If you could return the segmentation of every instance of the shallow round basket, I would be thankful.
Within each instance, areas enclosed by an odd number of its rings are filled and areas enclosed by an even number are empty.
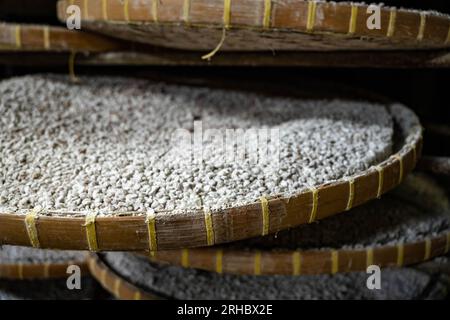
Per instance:
[[[0,300],[90,300],[109,297],[108,293],[103,290],[91,276],[81,278],[81,289],[77,290],[69,290],[65,279],[46,279],[22,280],[0,279]]]
[[[306,275],[301,277],[283,276],[264,276],[260,277],[250,276],[224,275],[209,272],[163,265],[149,262],[131,253],[105,253],[91,255],[89,263],[93,276],[102,283],[104,288],[117,298],[124,300],[156,299],[183,300],[238,300],[245,299],[258,300],[299,299],[303,300],[318,299],[334,300],[351,299],[375,300],[410,299],[416,300],[431,299],[446,299],[448,286],[445,281],[436,280],[437,273],[428,274],[427,267],[392,269],[382,269],[382,286],[380,290],[370,290],[366,286],[368,276],[366,272],[354,272],[345,274],[327,275]],[[440,272],[445,273],[445,262],[435,261],[431,261]]]
[[[316,229],[308,230],[309,225],[298,230],[281,232],[276,235],[258,239],[253,239],[214,248],[203,248],[163,251],[153,253],[149,256],[150,261],[168,263],[186,268],[194,268],[219,273],[226,273],[242,275],[307,275],[330,274],[359,271],[365,271],[369,265],[377,265],[381,267],[399,267],[416,264],[450,252],[450,226],[443,230],[421,231],[421,237],[415,241],[411,240],[406,241],[402,239],[413,232],[392,216],[387,217],[384,223],[376,223],[376,216],[366,216],[366,219],[371,218],[372,222],[368,222],[368,226],[354,233],[355,239],[348,240],[345,235],[340,241],[346,245],[340,244],[333,248],[326,237],[327,232],[339,238],[335,233],[338,225],[348,223],[339,229],[344,233],[353,234],[349,228],[356,228],[358,224],[350,224],[352,218],[361,213],[356,211],[343,215],[337,216],[328,221],[328,225],[314,226]],[[398,199],[402,205],[419,206],[424,215],[430,214],[430,225],[433,220],[432,212],[438,212],[447,216],[450,223],[449,197],[443,194],[443,190],[429,186],[429,181],[422,179],[420,175],[415,177],[392,195],[390,199]],[[397,234],[395,241],[391,241],[386,245],[381,244],[367,245],[359,244],[358,240],[363,241],[368,237],[365,233],[369,227],[374,233],[379,231],[384,233],[395,232],[397,224],[402,233]],[[300,238],[306,234],[321,240],[313,240],[314,246],[308,243],[312,240]],[[407,223],[411,216],[405,216],[403,223]],[[317,227],[324,228],[323,234],[318,232]],[[375,214],[383,215],[383,206],[380,211]],[[418,224],[426,222],[414,221]],[[301,249],[304,245],[308,249]],[[418,198],[410,200],[414,196]],[[320,242],[321,246],[316,245]]]
[[[108,265],[103,262],[99,256],[95,254],[91,254],[88,258],[88,263],[89,269],[93,277],[101,284],[104,289],[113,294],[115,298],[122,300],[160,300],[163,299],[156,294],[148,292],[129,282],[111,269]]]
[[[86,262],[86,255],[80,252],[76,253],[58,252],[57,251],[47,252],[54,258],[42,259],[38,259],[38,261],[34,261],[33,257],[42,254],[45,258],[45,254],[42,249],[27,248],[10,248],[19,252],[19,255],[14,259],[9,259],[18,261],[9,261],[7,262],[0,260],[0,279],[13,279],[18,280],[62,278],[68,276],[67,272],[67,268],[72,265],[75,265],[79,267],[83,275],[87,274],[88,270]],[[9,250],[5,247],[0,249],[1,250]]]
[[[0,52],[10,51],[19,52],[39,51],[52,52],[99,52],[115,50],[123,48],[122,42],[111,38],[86,32],[78,31],[72,31],[66,28],[53,26],[24,24],[0,23]]]
[[[210,246],[269,234],[322,219],[350,209],[380,196],[396,187],[413,170],[421,153],[422,145],[422,127],[413,112],[404,106],[387,101],[383,98],[373,96],[369,93],[363,94],[359,93],[362,97],[355,100],[376,101],[383,103],[393,118],[395,126],[393,154],[380,163],[353,176],[344,177],[334,182],[308,188],[289,198],[280,197],[266,198],[267,203],[260,200],[240,206],[207,212],[203,209],[167,212],[160,214],[156,212],[154,218],[148,219],[147,212],[113,212],[107,215],[98,215],[94,212],[63,212],[55,210],[33,211],[26,215],[18,212],[0,212],[0,243],[44,248],[74,250],[107,251],[153,251]],[[316,97],[327,98],[350,96],[354,98],[358,93],[346,91],[338,93],[331,89],[326,91],[317,88],[313,90],[300,90],[293,96],[300,97]]]
[[[73,1],[61,0],[58,4],[58,15],[61,22],[67,19],[67,7],[73,4],[80,7],[83,27],[118,37],[159,46],[191,50],[210,50],[215,49],[237,51],[283,50],[356,50],[379,49],[416,49],[449,47],[449,33],[450,21],[449,16],[435,12],[400,9],[380,5],[377,9],[380,14],[380,24],[372,30],[367,27],[368,19],[374,13],[367,13],[369,5],[347,2],[341,3],[317,1],[290,0],[286,1],[260,0],[125,0],[92,0],[88,1],[78,0]]]
[[[381,267],[401,267],[407,265],[413,265],[448,253],[450,242],[450,230],[445,234],[435,237],[430,237],[423,241],[408,243],[400,243],[393,245],[354,250],[349,249],[327,250],[282,250],[272,251],[268,250],[210,249],[185,249],[181,251],[169,251],[158,253],[151,257],[151,261],[163,262],[188,268],[194,268],[219,273],[227,273],[241,275],[308,275],[329,274],[364,271],[371,265],[377,265]]]

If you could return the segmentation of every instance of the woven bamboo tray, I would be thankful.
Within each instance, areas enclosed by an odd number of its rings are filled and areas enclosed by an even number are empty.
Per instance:
[[[441,233],[437,236],[430,236],[422,241],[406,243],[400,242],[394,245],[382,245],[357,249],[330,249],[290,250],[281,248],[275,249],[270,248],[258,249],[250,243],[247,248],[245,241],[237,247],[218,246],[214,248],[203,248],[176,250],[155,252],[150,255],[150,260],[178,265],[187,268],[195,268],[220,273],[230,273],[244,275],[269,275],[332,274],[340,272],[363,271],[370,265],[378,265],[382,267],[399,267],[419,263],[450,252],[450,228],[447,232]],[[428,171],[439,174],[448,175],[446,168],[433,166]],[[450,163],[450,159],[444,158],[437,158],[442,162]],[[271,235],[266,241],[269,245],[273,239]],[[430,207],[429,210],[440,210]],[[286,233],[280,237],[286,236]],[[292,239],[288,241],[296,241]]]
[[[5,23],[0,23],[0,52],[4,51],[25,52],[33,51],[58,52],[101,52],[105,51],[118,50],[123,47],[123,42],[106,37],[101,35],[97,35],[86,32],[75,31],[71,31],[64,27],[60,27],[41,25],[36,25]]]
[[[75,264],[80,267],[82,273],[88,272],[87,264],[83,261],[75,261],[73,262],[62,263],[54,264],[49,263],[41,264],[0,264],[0,278],[5,279],[15,279],[19,280],[30,279],[43,279],[62,278],[68,276],[67,271],[68,266]]]
[[[112,270],[101,260],[99,256],[95,254],[91,254],[88,258],[88,267],[93,277],[101,284],[104,289],[113,294],[115,298],[122,300],[161,300],[162,298],[155,294],[145,291],[122,278]]]
[[[228,273],[242,275],[306,275],[331,274],[358,271],[365,271],[368,266],[375,265],[382,267],[401,267],[416,264],[448,253],[450,244],[450,231],[446,234],[436,237],[431,237],[423,241],[371,248],[356,250],[309,250],[305,251],[295,250],[271,251],[241,250],[225,249],[221,248],[189,249],[158,252],[151,259],[152,261],[169,263],[187,268],[195,268],[220,273]]]
[[[417,120],[403,122],[401,113],[395,112],[393,116],[396,124],[396,139],[395,154],[377,165],[352,177],[346,177],[338,181],[305,190],[290,198],[267,198],[267,206],[259,200],[247,205],[215,211],[207,214],[202,210],[157,214],[149,220],[145,212],[115,212],[108,216],[96,216],[95,213],[48,211],[38,212],[32,211],[27,215],[11,212],[0,212],[0,243],[56,249],[103,251],[153,251],[208,246],[240,240],[272,233],[325,218],[362,204],[383,194],[396,187],[414,167],[421,153],[422,145],[422,128]],[[371,98],[367,94],[366,99],[380,101],[383,99]],[[408,109],[401,107],[404,112],[413,115]],[[327,97],[333,93],[326,92]]]
[[[191,50],[211,50],[216,48],[208,58],[219,50],[246,51],[273,50],[346,50],[441,48],[450,46],[450,20],[448,16],[432,12],[398,9],[391,7],[382,7],[380,29],[368,30],[366,23],[369,16],[366,4],[292,0],[283,1],[263,0],[170,0],[163,1],[153,0],[88,0],[60,0],[58,4],[58,16],[61,21],[65,21],[67,7],[73,3],[81,8],[83,27],[129,40],[133,40],[159,46]]]
[[[430,281],[431,275],[427,275],[424,271],[431,268],[423,264],[413,268],[383,269],[383,292],[378,290],[372,291],[366,289],[367,274],[363,272],[356,272],[344,275],[326,276],[328,275],[296,277],[287,276],[279,277],[266,276],[261,278],[244,276],[217,275],[204,271],[182,270],[178,268],[153,263],[149,270],[140,275],[140,280],[131,278],[133,273],[118,267],[115,263],[111,264],[112,257],[102,254],[93,254],[90,258],[90,265],[93,277],[102,282],[105,289],[118,299],[127,300],[184,299],[224,299],[228,300],[243,299],[297,299],[404,299],[421,298],[441,299],[446,296],[445,284],[436,287],[436,281]],[[433,260],[429,263],[435,263],[433,274],[446,272],[445,265]],[[145,263],[142,259],[136,260],[127,255],[126,259],[132,261],[129,267],[140,269],[136,264]],[[285,293],[285,286],[289,286],[291,291],[299,290],[303,292],[294,297]],[[438,289],[435,295],[430,295],[430,285]],[[395,290],[396,286],[404,287],[401,294]],[[186,275],[186,281],[179,285],[177,280],[181,280]],[[185,291],[196,291],[186,298]],[[262,288],[258,287],[258,281],[262,281]],[[410,285],[404,288],[406,280]],[[164,289],[165,285],[172,289]],[[316,292],[311,296],[308,292]],[[419,288],[413,288],[415,283]],[[215,283],[220,280],[220,284]],[[158,274],[160,270],[162,275]]]
[[[68,276],[67,271],[68,266],[72,265],[76,265],[80,267],[82,274],[89,271],[87,267],[87,263],[85,259],[80,261],[69,261],[61,263],[53,263],[49,262],[41,263],[9,263],[7,264],[0,262],[0,279],[11,279],[15,280],[34,279],[45,279],[62,278]]]

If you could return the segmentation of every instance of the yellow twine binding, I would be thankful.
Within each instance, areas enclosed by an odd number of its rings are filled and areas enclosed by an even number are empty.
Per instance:
[[[104,285],[106,284],[106,279],[107,271],[106,269],[102,269],[100,275],[100,283]]]
[[[87,20],[88,18],[88,0],[84,0],[83,3],[84,12],[83,13],[84,15],[84,19]],[[128,0],[124,0],[126,1]]]
[[[129,12],[129,0],[124,0],[123,6],[124,14],[124,18],[126,22],[129,22],[130,21]]]
[[[183,17],[184,21],[187,25],[189,24],[190,10],[191,4],[191,0],[184,0],[183,11]]]
[[[214,49],[209,53],[201,57],[204,60],[211,60],[212,57],[219,51],[223,44],[226,38],[226,30],[227,29],[223,28],[222,33],[222,37],[219,43],[216,47],[215,49]]]
[[[378,185],[377,196],[375,197],[379,198],[381,197],[383,188],[384,180],[384,171],[383,167],[379,166],[376,166],[375,169],[377,170],[378,174]]]
[[[94,252],[98,251],[98,244],[96,230],[96,221],[97,213],[93,213],[91,212],[87,214],[86,213],[85,224],[86,230],[87,242],[89,250]]]
[[[270,28],[271,17],[272,9],[272,0],[265,0],[264,8],[263,27],[266,29]]]
[[[102,8],[103,20],[107,21],[108,19],[107,8],[107,4],[106,0],[102,0]]]
[[[120,297],[120,293],[121,281],[120,279],[116,279],[114,283],[114,287],[113,291],[115,295],[117,298]]]
[[[356,29],[357,20],[358,10],[358,6],[352,4],[351,9],[351,15],[349,25],[349,32],[347,32],[351,35],[355,33]]]
[[[37,210],[33,209],[26,215],[25,220],[25,224],[31,245],[35,248],[39,248],[40,246],[39,238],[36,223],[39,214]]]
[[[152,14],[153,20],[156,24],[158,21],[158,1],[160,0],[153,0],[152,3]]]
[[[182,267],[187,268],[189,267],[189,251],[188,249],[184,249],[182,250],[181,261]]]
[[[403,168],[404,168],[403,163],[403,158],[399,155],[397,154],[393,156],[399,163],[399,176],[398,183],[400,184],[403,180],[404,173]]]
[[[315,22],[316,11],[317,5],[316,1],[308,1],[308,9],[307,24],[306,28],[308,32],[312,32],[314,28]]]
[[[44,48],[47,50],[51,49],[50,48],[50,35],[49,28],[48,26],[44,26],[43,29]]]
[[[310,223],[314,222],[316,218],[318,205],[318,189],[314,187],[311,188],[312,196],[312,206],[310,215],[309,222]]]
[[[366,267],[373,265],[374,257],[374,253],[373,248],[368,248],[366,251]]]
[[[331,259],[332,265],[331,272],[332,274],[336,274],[338,271],[339,258],[338,251],[334,250],[331,253]]]
[[[141,294],[141,292],[140,291],[136,291],[134,294],[134,300],[140,300],[142,299]]]
[[[149,211],[147,214],[146,221],[148,234],[149,248],[150,255],[152,255],[153,256],[155,251],[157,251],[157,244],[156,223],[156,217],[154,211]]]
[[[14,29],[14,33],[15,39],[16,48],[20,49],[22,46],[21,31],[21,27],[20,25],[16,25]]]
[[[220,50],[224,43],[226,38],[226,30],[230,28],[231,14],[231,0],[224,0],[223,24],[222,36],[221,39],[216,47],[209,53],[201,57],[203,61],[204,60],[211,60],[212,57]]]
[[[346,211],[348,211],[353,207],[354,195],[354,182],[355,182],[353,178],[352,178],[348,180],[349,186],[349,195],[347,204],[346,209]]]
[[[260,197],[261,206],[262,212],[262,236],[268,235],[269,234],[270,218],[270,213],[268,201],[265,197]]]
[[[301,273],[301,255],[299,251],[295,251],[292,256],[293,270],[293,275],[296,276],[300,275]]]
[[[426,17],[427,19],[426,13],[422,12],[420,14],[420,23],[419,30],[417,38],[418,41],[422,41],[424,37],[424,35],[426,24]]]
[[[205,209],[204,213],[205,215],[205,225],[207,242],[208,246],[210,246],[214,245],[215,241],[214,229],[213,228],[212,214],[210,210],[209,209]]]
[[[391,8],[390,11],[389,23],[388,26],[387,37],[391,37],[394,35],[396,23],[397,13],[396,8]]]
[[[231,16],[231,0],[224,0],[224,5],[223,20],[224,26],[227,30],[230,26]]]

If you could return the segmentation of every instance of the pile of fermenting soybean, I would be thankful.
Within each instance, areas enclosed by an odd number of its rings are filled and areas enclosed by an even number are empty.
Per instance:
[[[75,85],[63,77],[52,75],[38,75],[3,80],[0,86],[0,212],[25,212],[31,208],[38,208],[61,211],[93,211],[106,214],[128,211],[169,210],[185,210],[202,208],[221,209],[255,202],[260,196],[291,196],[307,188],[356,174],[387,158],[393,151],[393,119],[386,105],[352,100],[323,100],[270,97],[258,94],[197,87],[179,86],[128,78],[81,78],[81,83]]]

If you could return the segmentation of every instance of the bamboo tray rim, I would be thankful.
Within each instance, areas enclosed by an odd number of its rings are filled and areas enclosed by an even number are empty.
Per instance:
[[[0,22],[0,52],[94,52],[99,52],[125,50],[124,41],[99,34],[94,34],[90,32],[74,30],[68,30],[66,27],[41,24],[29,23]],[[65,39],[62,42],[61,38]]]
[[[119,274],[119,271],[112,268],[105,262],[101,254],[91,253],[88,259],[89,268],[94,278],[101,283],[103,287],[119,299],[126,300],[142,300],[169,299],[161,294],[155,293],[155,290],[149,289],[143,289],[133,284],[127,279]],[[395,249],[397,255],[392,263],[377,263],[370,260],[374,258],[375,251],[371,251],[371,259],[366,257],[367,265],[376,265],[382,268],[403,268],[430,260],[442,254],[438,252],[426,243],[438,241],[442,236],[435,237],[431,237],[424,241],[404,243],[399,243],[396,245],[383,246],[379,248],[385,251]],[[290,276],[335,275],[339,273],[358,272],[366,271],[366,268],[343,271],[339,270],[340,262],[330,262],[332,270],[328,273],[324,272],[310,273],[305,274],[300,272],[284,273],[264,273],[260,268],[258,272],[250,273],[231,273],[235,276],[272,276],[277,275]],[[422,258],[418,254],[414,257],[405,253],[409,250],[409,248],[424,244],[425,248]],[[339,259],[339,251],[330,252],[331,260]],[[213,272],[223,274],[223,269],[219,272],[216,270],[202,269],[207,272]],[[450,239],[450,230],[446,232],[447,239]],[[162,265],[167,264],[161,261],[153,261]],[[447,253],[449,252],[447,242]],[[255,264],[255,269],[259,268]],[[209,248],[207,250],[213,251]]]
[[[277,248],[257,249],[253,247],[247,248],[224,248],[220,246],[215,247],[177,250],[146,253],[141,252],[140,255],[146,255],[151,261],[172,264],[188,268],[194,268],[219,273],[228,273],[238,275],[301,275],[301,254],[325,256],[325,260],[329,260],[329,268],[324,270],[322,261],[316,261],[307,267],[311,274],[332,274],[340,272],[364,271],[369,265],[374,264],[374,255],[381,255],[395,251],[397,255],[392,255],[390,259],[377,258],[383,261],[379,266],[386,267],[394,266],[399,267],[404,266],[403,260],[408,259],[408,265],[423,262],[435,257],[450,253],[450,229],[440,232],[436,235],[427,237],[423,240],[417,241],[391,243],[386,245],[362,246],[355,248],[350,248],[296,249]],[[436,176],[443,175],[449,175],[448,168],[450,164],[450,158],[427,156],[419,164],[421,169]],[[267,259],[275,260],[291,256],[292,270],[278,270],[276,267],[268,270],[262,268],[262,254]],[[231,272],[224,268],[226,264],[225,257],[229,260],[239,261],[239,268],[235,269],[230,268]],[[353,259],[361,259],[361,255],[366,258],[366,264],[353,265]],[[342,271],[339,268],[339,256],[344,256],[347,261]],[[408,256],[403,255],[406,250]]]
[[[175,265],[185,268],[192,268],[222,274],[265,276],[270,275],[289,275],[293,276],[310,275],[321,275],[365,271],[370,265],[376,265],[380,267],[402,267],[427,261],[433,258],[450,253],[450,229],[420,241],[406,242],[399,242],[394,244],[370,246],[351,249],[309,249],[305,250],[279,249],[260,250],[256,249],[208,248],[200,248],[155,252],[151,254],[139,253],[148,256],[149,260],[155,262]],[[309,264],[305,263],[303,259],[309,260]]]
[[[358,20],[358,16],[362,11],[366,12],[370,5],[365,3],[351,2],[303,1],[283,3],[281,7],[292,6],[291,10],[300,10],[297,6],[301,4],[305,20],[300,24],[294,17],[285,17],[274,23],[276,7],[280,6],[276,1],[254,2],[254,8],[260,15],[256,20],[253,13],[248,18],[247,6],[242,7],[232,1],[226,6],[223,0],[210,0],[209,7],[203,7],[201,16],[198,12],[192,17],[192,7],[202,1],[197,2],[193,0],[169,2],[171,13],[160,16],[159,9],[164,7],[164,3],[157,4],[152,0],[145,1],[135,8],[125,1],[120,4],[95,0],[88,4],[79,0],[75,1],[58,0],[58,17],[61,21],[65,21],[67,6],[74,3],[81,8],[83,22],[98,22],[119,25],[154,25],[160,27],[170,26],[186,28],[186,30],[198,28],[233,30],[252,30],[266,33],[271,31],[336,36],[341,35],[353,38],[358,37],[367,37],[377,39],[387,39],[391,41],[415,41],[417,45],[428,42],[438,44],[442,47],[450,47],[450,15],[433,11],[399,8],[378,4],[381,13],[389,16],[388,23],[383,23],[383,33],[373,32],[373,30],[361,30],[363,24]],[[318,8],[335,19],[334,14],[337,9],[343,9],[348,10],[348,20],[340,21],[339,26],[331,26],[317,18],[317,12]],[[396,32],[412,22],[402,16],[409,15],[419,18],[414,23],[414,27],[418,27],[417,34],[410,32]],[[426,32],[427,28],[435,27],[446,28],[438,37],[435,32]],[[142,6],[147,6],[149,13],[145,16],[141,14]],[[239,22],[233,21],[233,13],[239,16]],[[224,14],[217,14],[217,10],[222,10]],[[443,21],[432,20],[436,18]],[[102,31],[100,27],[97,31]],[[96,8],[95,12],[92,8]]]
[[[154,293],[150,293],[150,291],[145,291],[122,277],[111,268],[96,254],[90,254],[87,261],[88,267],[91,274],[101,285],[105,289],[112,294],[118,299],[123,300],[163,300],[164,298]]]
[[[423,130],[413,112],[403,105],[393,104],[414,117],[413,123],[406,124],[407,128],[399,128],[403,136],[402,145],[396,153],[377,165],[355,175],[309,189],[289,198],[272,197],[242,206],[216,211],[201,210],[160,214],[152,212],[118,212],[108,216],[100,216],[93,212],[72,212],[73,216],[59,215],[70,212],[47,210],[30,210],[26,212],[0,212],[0,243],[44,248],[101,251],[152,251],[209,246],[273,233],[306,223],[310,223],[347,210],[380,196],[401,183],[403,179],[414,167],[421,152]],[[397,114],[391,113],[398,126]]]
[[[0,279],[21,280],[48,279],[54,279],[68,277],[67,268],[71,265],[77,265],[83,273],[88,271],[87,263],[86,260],[68,260],[67,262],[55,263],[48,262],[46,263],[16,263],[0,264]]]
[[[112,23],[136,25],[147,24],[170,25],[180,26],[184,25],[188,27],[210,27],[222,29],[223,28],[243,28],[249,24],[236,24],[224,26],[222,21],[219,23],[194,23],[184,20],[187,16],[180,17],[179,21],[161,21],[153,15],[147,19],[127,19],[127,15],[125,11],[122,19],[117,18],[113,19],[109,18],[107,13],[112,6],[110,2],[102,0],[89,0],[102,8],[92,16],[92,12],[89,12],[89,18],[86,17],[86,11],[81,15],[82,21],[97,21],[99,20]],[[390,11],[394,10],[398,13],[408,13],[448,19],[450,20],[450,14],[441,12],[434,10],[426,10],[410,8],[398,7],[390,5],[386,5],[381,2],[377,4],[376,3],[368,4],[364,2],[356,2],[348,1],[337,2],[325,0],[298,0],[302,3],[314,3],[317,5],[340,7],[356,7],[366,9],[373,5],[377,6],[383,11]],[[66,14],[63,9],[75,2],[75,5],[80,5],[81,10],[86,8],[85,3],[81,3],[81,0],[58,0],[58,16],[60,20],[64,21]],[[151,11],[153,11],[154,0],[141,0],[142,4],[148,6]],[[122,10],[130,12],[129,2],[124,0]],[[224,0],[208,0],[211,2],[216,2],[218,5],[223,6]],[[249,29],[267,29],[267,27],[257,25]],[[296,28],[273,28],[277,30],[284,30],[289,31]],[[179,4],[184,7],[187,1],[192,2],[196,0],[187,0]],[[272,0],[272,5],[277,4],[276,1]],[[160,5],[164,5],[162,2]]]

